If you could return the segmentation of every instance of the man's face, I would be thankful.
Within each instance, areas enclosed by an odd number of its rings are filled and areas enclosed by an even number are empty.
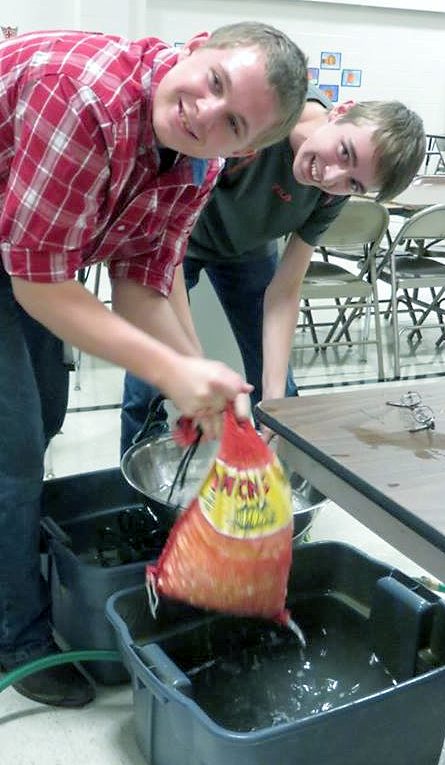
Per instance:
[[[278,122],[278,98],[267,82],[263,54],[254,47],[228,49],[198,48],[180,60],[161,81],[155,95],[153,107],[153,126],[158,141],[165,146],[190,156],[200,158],[225,157],[247,150],[258,136]]]
[[[331,195],[361,194],[378,190],[375,178],[375,167],[374,148],[372,137],[375,128],[371,125],[356,125],[346,122],[342,123],[335,119],[331,119],[304,141],[295,154],[293,165],[293,175],[299,184],[314,186]]]

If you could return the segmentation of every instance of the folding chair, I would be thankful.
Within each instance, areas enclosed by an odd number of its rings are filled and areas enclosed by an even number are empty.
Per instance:
[[[394,379],[400,379],[400,335],[406,328],[399,329],[399,306],[403,305],[412,322],[412,328],[409,334],[409,341],[415,336],[421,340],[421,330],[428,328],[438,328],[441,334],[436,342],[437,347],[445,338],[445,326],[444,322],[445,310],[442,306],[445,295],[445,264],[431,257],[428,253],[428,241],[437,242],[445,238],[445,204],[438,204],[426,208],[416,213],[403,224],[379,264],[377,274],[379,279],[390,285],[391,293],[389,306],[392,322],[394,369]],[[415,248],[410,244],[409,254],[400,249],[408,241],[415,242]],[[429,290],[430,299],[426,299],[419,291],[423,289]],[[425,321],[435,316],[435,322]]]
[[[441,173],[441,174],[445,173],[445,137],[436,137],[436,146],[438,153],[438,157],[436,165],[434,172],[436,173]]]
[[[350,199],[324,234],[319,243],[319,248],[326,260],[322,262],[312,261],[302,284],[300,310],[310,330],[312,341],[310,345],[293,345],[293,350],[311,348],[324,351],[329,347],[348,346],[355,345],[349,330],[353,321],[365,314],[365,323],[359,341],[365,360],[367,344],[375,344],[377,348],[378,380],[384,380],[383,350],[376,279],[376,255],[379,251],[380,243],[388,228],[389,214],[383,205],[371,199],[357,197]],[[329,261],[331,248],[342,251],[344,256],[357,261],[358,272],[354,273]],[[334,309],[338,313],[333,323],[317,322],[314,317],[319,312]],[[369,338],[371,312],[374,316],[375,330],[375,340]],[[320,340],[316,329],[329,326],[327,334]],[[320,305],[312,305],[313,300],[322,301]]]

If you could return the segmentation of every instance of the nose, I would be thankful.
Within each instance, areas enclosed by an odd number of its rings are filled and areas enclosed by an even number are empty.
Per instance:
[[[201,124],[206,126],[208,128],[220,119],[223,114],[226,107],[223,99],[212,96],[207,96],[207,97],[200,99],[196,102],[197,112],[197,117]]]
[[[331,165],[326,165],[324,169],[323,176],[323,185],[328,188],[332,188],[340,183],[346,178],[348,171],[346,168],[343,168],[336,164]]]

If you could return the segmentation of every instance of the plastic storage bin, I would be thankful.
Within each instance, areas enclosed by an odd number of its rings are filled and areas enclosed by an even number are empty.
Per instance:
[[[139,746],[150,765],[271,765],[383,765],[434,765],[438,762],[445,731],[445,604],[440,598],[411,579],[344,543],[318,542],[295,549],[288,602],[311,644],[318,644],[314,656],[315,684],[305,684],[317,713],[306,705],[302,716],[283,713],[278,702],[275,719],[263,726],[255,714],[266,696],[287,701],[294,695],[298,698],[311,662],[288,632],[263,621],[222,616],[191,609],[179,603],[161,601],[158,619],[151,618],[143,586],[117,593],[108,600],[107,613],[115,629],[123,659],[132,677],[136,729]],[[330,653],[335,654],[325,678],[316,663],[323,663]],[[291,690],[283,694],[283,676],[291,672]],[[343,690],[331,704],[329,692],[338,683]],[[231,724],[226,726],[219,715],[221,705]],[[247,671],[242,665],[245,652],[251,656]],[[226,681],[217,673],[225,661]],[[269,674],[263,672],[261,646]],[[358,659],[364,673],[356,676]]]
[[[52,598],[52,619],[55,630],[71,649],[116,649],[116,637],[105,613],[107,598],[120,589],[144,582],[146,561],[155,559],[165,538],[147,523],[146,498],[128,485],[118,468],[53,479],[45,483],[42,498],[42,521],[43,543],[42,570],[49,582]],[[129,681],[129,676],[123,665],[113,662],[88,662],[88,670],[96,680],[105,684],[116,684]],[[145,548],[140,544],[141,532],[150,542]]]
[[[154,561],[158,556],[173,520],[172,511],[166,512],[166,503],[147,497],[128,484],[118,467],[50,480],[44,484],[42,503],[42,526],[43,538],[42,571],[50,584],[52,596],[52,613],[55,630],[71,649],[114,649],[116,645],[114,631],[104,615],[107,597],[122,589],[145,581],[145,563]],[[291,479],[294,496],[295,545],[303,538],[324,498],[305,481],[292,472]],[[87,667],[96,680],[106,685],[128,681],[129,677],[124,667],[116,663],[90,662]],[[149,445],[159,460],[157,479],[161,490],[165,490],[176,472],[170,461],[164,465],[166,454],[160,448],[168,439],[162,436],[158,442],[149,442],[144,449],[146,457]],[[166,528],[162,530],[150,516],[149,505],[159,517],[165,520]],[[147,457],[147,467],[151,464]]]

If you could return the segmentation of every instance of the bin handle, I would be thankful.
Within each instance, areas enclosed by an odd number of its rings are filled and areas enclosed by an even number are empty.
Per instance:
[[[51,516],[44,516],[41,520],[41,526],[47,535],[51,538],[57,539],[59,542],[68,547],[71,547],[72,541],[70,536],[64,531],[61,528],[53,519]]]
[[[166,703],[171,700],[166,690],[166,686],[181,692],[187,696],[191,696],[191,691],[192,685],[190,680],[174,663],[156,643],[149,643],[142,646],[133,645],[129,646],[139,661],[137,662],[143,664],[143,671],[144,677],[141,679],[151,686],[151,689],[154,694],[161,702]]]

